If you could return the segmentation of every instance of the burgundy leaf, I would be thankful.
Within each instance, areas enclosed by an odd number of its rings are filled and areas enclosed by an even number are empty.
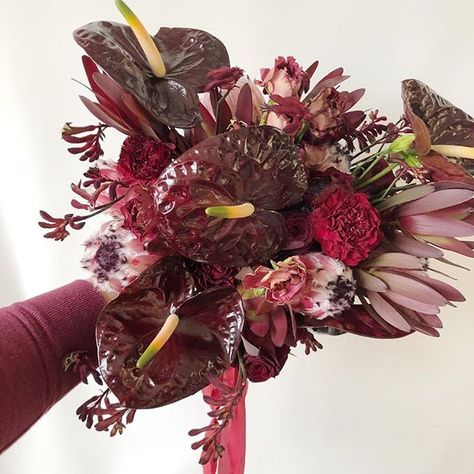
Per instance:
[[[304,325],[308,327],[317,328],[334,328],[361,336],[385,339],[398,338],[406,336],[412,332],[406,332],[387,325],[383,325],[378,322],[360,305],[353,305],[351,309],[344,312],[335,318],[329,317],[321,320],[305,318]]]
[[[252,124],[253,108],[253,102],[251,89],[249,84],[245,83],[241,88],[239,94],[235,113],[236,119],[248,125]]]

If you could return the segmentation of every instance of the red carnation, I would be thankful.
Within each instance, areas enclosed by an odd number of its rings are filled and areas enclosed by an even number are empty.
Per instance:
[[[340,260],[350,266],[355,266],[367,258],[370,252],[382,239],[383,235],[380,229],[380,217],[377,211],[370,203],[366,194],[361,192],[355,193],[344,187],[339,187],[329,194],[323,193],[316,202],[316,207],[312,213],[311,218],[314,238],[321,244],[322,250],[326,255]]]
[[[137,184],[129,188],[129,189],[122,201],[120,201],[120,211],[123,217],[123,228],[132,231],[135,236],[139,238],[142,243],[145,244],[153,240],[156,236],[158,231],[156,226],[157,218],[157,213],[154,201],[152,195],[152,190],[146,187]]]
[[[139,180],[147,180],[156,179],[171,161],[171,156],[174,149],[174,145],[161,142],[145,136],[130,136],[123,143],[117,167],[117,170],[122,174],[124,178],[133,178]]]

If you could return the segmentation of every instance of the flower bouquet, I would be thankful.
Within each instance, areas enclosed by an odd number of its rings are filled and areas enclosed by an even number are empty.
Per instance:
[[[473,257],[474,242],[461,240],[474,234],[472,160],[474,156],[474,119],[416,79],[402,83],[403,115],[395,124],[377,111],[354,110],[365,90],[344,91],[340,85],[348,78],[340,67],[315,82],[318,61],[303,69],[293,57],[277,57],[272,67],[262,69],[260,79],[252,81],[239,67],[231,67],[225,46],[210,33],[190,28],[162,28],[152,37],[123,1],[115,0],[128,25],[105,21],[90,23],[73,32],[75,40],[87,53],[82,59],[90,93],[80,99],[99,123],[80,127],[67,122],[61,136],[70,145],[69,152],[90,164],[79,183],[72,184],[74,212],[58,219],[41,210],[46,237],[61,240],[84,226],[87,219],[102,213],[110,216],[97,233],[86,241],[82,263],[109,300],[98,319],[96,328],[98,371],[94,355],[78,351],[65,357],[64,365],[86,381],[89,374],[108,388],[85,402],[76,412],[85,425],[116,435],[132,422],[137,410],[169,405],[202,390],[209,408],[210,423],[188,433],[199,438],[191,447],[202,450],[200,461],[206,473],[243,473],[245,460],[245,398],[249,382],[262,382],[279,375],[293,347],[303,345],[307,354],[322,348],[317,334],[348,334],[393,340],[417,332],[438,337],[440,307],[465,300],[460,291],[435,277],[432,260],[453,266],[445,251]],[[126,135],[116,159],[105,159],[101,144],[109,128]]]

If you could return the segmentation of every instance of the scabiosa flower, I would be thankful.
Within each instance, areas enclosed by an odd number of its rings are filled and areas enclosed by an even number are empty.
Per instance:
[[[351,270],[339,261],[320,253],[313,252],[307,254],[291,257],[281,262],[274,263],[274,270],[260,265],[253,273],[244,276],[242,283],[245,289],[260,289],[263,293],[268,302],[279,305],[288,305],[295,311],[312,317],[319,318],[336,315],[350,307],[355,291],[355,284]]]
[[[443,282],[429,277],[426,271],[426,260],[402,252],[384,252],[375,255],[361,264],[355,271],[355,275],[358,286],[358,295],[369,314],[386,328],[394,327],[402,331],[409,332],[416,330],[432,336],[439,336],[437,328],[442,328],[442,323],[437,315],[440,307],[454,301],[465,301],[464,297],[458,290]]]
[[[381,220],[379,214],[371,204],[366,194],[361,192],[355,193],[342,186],[329,193],[323,192],[317,199],[311,217],[314,238],[321,244],[322,250],[326,255],[336,258],[350,266],[355,266],[368,257],[370,251],[380,243],[383,237],[380,227]]]
[[[84,243],[85,253],[81,261],[82,267],[91,272],[94,284],[102,290],[114,294],[118,293],[146,268],[156,262],[160,258],[145,251],[141,242],[131,233],[121,227],[120,221],[115,220],[103,224],[98,232]]]
[[[433,257],[442,257],[442,253],[436,247],[456,252],[469,257],[474,257],[472,243],[458,240],[458,237],[468,237],[474,235],[474,216],[472,211],[474,202],[474,185],[454,182],[438,182],[430,185],[420,186],[403,191],[381,203],[380,210],[384,212],[384,221],[393,233],[392,240],[403,250],[416,256]]]
[[[258,84],[263,86],[265,90],[269,95],[276,94],[283,97],[300,96],[304,92],[308,92],[310,79],[308,74],[302,69],[293,56],[285,58],[280,56],[275,59],[274,67],[270,69],[266,68],[261,69],[261,80]]]
[[[123,178],[142,181],[146,181],[158,178],[158,177],[167,165],[171,162],[172,154],[175,148],[174,144],[166,143],[140,135],[136,135],[127,138],[123,143],[117,166],[117,171],[122,174]]]

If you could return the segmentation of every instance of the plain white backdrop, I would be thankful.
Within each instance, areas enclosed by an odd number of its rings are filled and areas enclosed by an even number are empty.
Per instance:
[[[441,313],[446,325],[439,340],[417,335],[398,341],[378,341],[346,336],[321,338],[325,350],[308,357],[298,350],[278,378],[266,384],[252,384],[248,396],[248,441],[247,474],[472,474],[474,470],[474,298],[472,273],[454,271],[459,289],[471,300],[456,309],[448,308]],[[363,107],[378,108],[395,120],[401,112],[400,80],[411,77],[423,80],[451,101],[474,114],[474,28],[474,4],[473,0],[324,1],[320,0],[282,1],[129,1],[152,33],[160,26],[189,26],[204,29],[219,37],[227,46],[232,64],[243,67],[252,76],[257,76],[260,67],[271,66],[276,55],[294,55],[303,66],[320,59],[320,76],[341,65],[353,76],[346,84],[352,88],[367,87]],[[80,270],[81,243],[97,225],[89,225],[60,244],[43,238],[37,224],[39,208],[64,215],[71,197],[69,182],[77,181],[86,166],[67,153],[59,131],[66,120],[81,124],[94,122],[76,96],[85,91],[69,78],[84,80],[80,49],[72,40],[71,31],[87,22],[100,19],[121,20],[112,0],[59,1],[0,0],[0,305],[6,305],[87,276]],[[57,405],[0,459],[1,474],[125,474],[136,472],[199,474],[198,453],[191,451],[187,430],[206,424],[206,408],[199,395],[165,408],[139,413],[122,437],[110,439],[106,434],[89,431],[75,418],[75,408],[92,394],[96,387],[80,386]],[[109,132],[106,151],[109,158],[117,156],[121,136]],[[0,379],[0,386],[16,381]]]

